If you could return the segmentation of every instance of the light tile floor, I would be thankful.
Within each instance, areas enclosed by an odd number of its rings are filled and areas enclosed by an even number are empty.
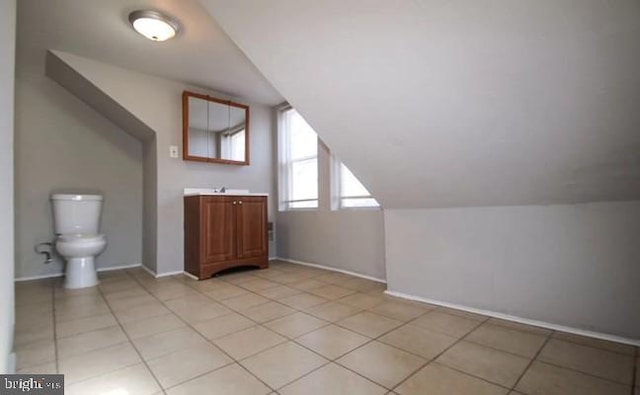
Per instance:
[[[64,373],[68,394],[275,394],[338,394],[529,395],[640,395],[640,356],[636,347],[581,337],[387,296],[382,284],[334,272],[274,261],[269,269],[239,272],[198,282],[181,275],[156,280],[140,269],[101,273],[100,287],[73,291],[63,290],[60,279],[16,283],[16,348],[19,373]]]

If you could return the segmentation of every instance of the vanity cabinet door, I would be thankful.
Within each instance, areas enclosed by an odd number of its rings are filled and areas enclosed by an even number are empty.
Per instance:
[[[266,228],[267,226],[267,210],[266,197],[239,197],[236,207],[237,235],[237,240],[238,244],[237,249],[238,258],[247,258],[264,256],[268,256],[268,244]]]
[[[201,279],[206,279],[217,273],[234,267],[251,266],[262,268],[268,268],[267,209],[267,197],[259,196],[185,196],[184,201],[184,266],[186,271]]]
[[[202,260],[206,263],[224,262],[235,258],[236,246],[236,239],[234,236],[236,232],[236,223],[234,215],[234,207],[233,203],[236,199],[229,197],[205,197],[202,199],[201,214],[201,246]]]

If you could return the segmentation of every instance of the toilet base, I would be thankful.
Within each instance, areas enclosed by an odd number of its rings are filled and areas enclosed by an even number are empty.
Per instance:
[[[80,258],[68,258],[66,264],[66,269],[64,287],[68,289],[76,289],[96,286],[99,283],[95,266],[95,261],[94,257],[84,257]]]

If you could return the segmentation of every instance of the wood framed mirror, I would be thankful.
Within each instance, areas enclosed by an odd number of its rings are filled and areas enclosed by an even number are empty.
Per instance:
[[[183,159],[187,161],[193,161],[240,165],[249,165],[249,106],[238,103],[188,91],[184,91],[182,96],[183,116]]]

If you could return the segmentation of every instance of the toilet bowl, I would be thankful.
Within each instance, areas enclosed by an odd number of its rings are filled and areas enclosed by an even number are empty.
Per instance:
[[[56,234],[55,248],[60,255],[64,257],[66,263],[64,287],[72,289],[90,287],[99,284],[96,270],[95,257],[105,250],[107,243],[106,237],[98,232],[103,197],[99,195],[61,194],[55,194],[51,196],[53,206],[54,222]]]
[[[104,251],[107,243],[104,235],[74,234],[58,236],[55,246],[59,254],[63,256],[66,262],[65,277],[65,282],[64,287],[70,289],[82,288],[94,286],[98,284],[97,274],[95,264],[95,257]]]

